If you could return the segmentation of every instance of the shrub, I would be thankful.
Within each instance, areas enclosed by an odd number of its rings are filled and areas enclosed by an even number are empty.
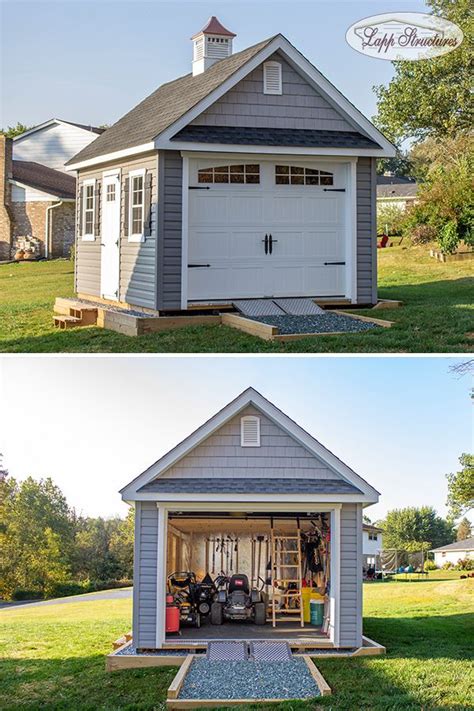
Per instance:
[[[45,592],[45,596],[48,598],[53,598],[71,596],[85,593],[90,591],[90,586],[88,582],[84,583],[80,583],[71,581],[66,582],[52,582],[47,585]]]
[[[413,244],[417,245],[426,244],[435,241],[438,234],[438,232],[433,225],[425,224],[417,224],[411,231],[410,236]]]
[[[454,567],[452,562],[448,561],[447,561],[443,564],[442,569],[445,570],[449,570],[453,568]]]
[[[432,560],[426,560],[424,563],[424,571],[427,572],[433,570],[437,570],[438,568],[434,561]]]
[[[466,559],[459,559],[455,567],[456,567],[457,570],[468,570],[466,571],[474,570],[474,559],[464,558]]]
[[[457,222],[454,220],[450,220],[442,228],[439,235],[439,244],[443,253],[448,254],[454,253],[458,246],[460,239]]]
[[[28,600],[32,600],[43,599],[44,596],[42,591],[38,590],[31,590],[18,588],[13,591],[11,595],[11,599],[17,601]]]

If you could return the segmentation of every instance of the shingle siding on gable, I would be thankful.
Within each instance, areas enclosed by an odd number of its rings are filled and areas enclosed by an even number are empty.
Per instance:
[[[268,95],[263,93],[263,66],[262,64],[193,121],[190,125],[228,126],[305,129],[318,129],[348,131],[356,130],[282,58],[276,53],[269,59],[282,62],[283,95]]]
[[[248,407],[216,432],[175,465],[166,471],[160,478],[227,477],[253,478],[258,477],[274,478],[278,477],[336,479],[341,478],[270,420],[253,407]],[[261,417],[261,446],[253,448],[241,448],[240,443],[240,417],[255,414]]]

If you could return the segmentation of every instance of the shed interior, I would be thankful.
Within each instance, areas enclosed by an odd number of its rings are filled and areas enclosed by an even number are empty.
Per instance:
[[[330,622],[330,518],[328,513],[294,513],[192,512],[169,512],[167,532],[167,625],[166,642],[217,639],[285,639],[308,638],[327,641]],[[180,610],[179,631],[168,622],[177,616],[176,607]]]

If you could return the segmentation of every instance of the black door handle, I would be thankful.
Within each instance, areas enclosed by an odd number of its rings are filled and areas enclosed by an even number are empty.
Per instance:
[[[265,234],[265,238],[261,240],[264,242],[264,246],[265,254],[268,254],[268,249],[269,243],[268,236],[269,235]]]
[[[273,239],[272,235],[270,233],[269,240],[270,240],[269,245],[269,250],[270,254],[272,254],[273,246],[273,244],[278,242],[278,240]]]

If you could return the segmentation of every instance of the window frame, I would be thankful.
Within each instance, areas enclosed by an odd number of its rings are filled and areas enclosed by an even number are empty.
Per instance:
[[[232,185],[240,187],[250,185],[261,185],[261,165],[259,161],[252,162],[247,160],[239,162],[228,162],[224,164],[215,164],[197,169],[196,180],[198,185],[211,186],[227,186]],[[216,181],[216,175],[227,175],[228,181]],[[243,181],[231,181],[231,175],[243,176]],[[201,176],[207,174],[213,177],[211,181],[200,180]],[[248,166],[257,166],[257,171],[253,172],[247,169]],[[231,169],[242,166],[242,171],[233,171]],[[247,177],[257,177],[257,181],[251,180],[247,180]],[[225,168],[227,172],[223,172]]]
[[[241,417],[240,422],[240,431],[241,447],[261,447],[261,418],[256,415],[247,415]],[[246,443],[244,437],[244,433],[245,423],[249,421],[257,421],[257,441],[254,443]]]
[[[266,95],[283,95],[282,86],[282,66],[281,62],[272,60],[264,62],[263,67],[263,93]],[[279,86],[277,90],[269,89],[267,84],[267,80],[266,71],[267,67],[277,67],[278,69],[279,77],[278,75]]]
[[[81,237],[82,241],[95,241],[95,231],[96,205],[96,178],[84,179],[81,185],[82,197],[82,208],[81,206],[82,213],[81,217],[82,221],[82,233]],[[87,209],[86,206],[87,203],[86,188],[92,185],[92,209]],[[86,212],[92,212],[92,232],[86,232]]]
[[[275,163],[274,168],[274,186],[279,187],[299,187],[318,188],[333,187],[335,183],[334,173],[320,168],[316,168],[306,165],[296,165],[292,163]],[[302,177],[302,183],[292,182],[291,177]],[[287,178],[289,182],[277,182],[277,178]],[[317,182],[311,183],[306,180],[309,178],[316,178]],[[288,169],[288,173],[284,173],[280,170],[283,168]],[[306,171],[313,171],[316,175],[308,174]],[[322,178],[324,180],[330,180],[330,182],[321,182]],[[300,169],[301,173],[292,172]]]
[[[129,180],[129,194],[128,198],[129,202],[128,209],[128,242],[135,243],[140,243],[145,241],[145,232],[144,228],[145,222],[145,204],[146,200],[145,196],[146,186],[146,168],[141,168],[129,172],[128,176]],[[142,201],[141,205],[142,215],[141,220],[142,222],[141,233],[134,233],[133,230],[133,185],[134,179],[140,177],[142,178]]]

